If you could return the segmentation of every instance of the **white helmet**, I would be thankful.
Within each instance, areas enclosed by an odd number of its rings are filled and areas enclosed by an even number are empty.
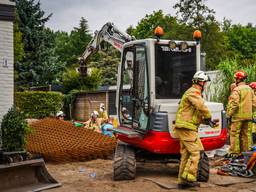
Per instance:
[[[63,116],[64,116],[64,115],[63,111],[60,111],[56,113],[56,117]]]
[[[94,110],[91,114],[92,119],[93,118],[97,118],[99,115],[99,113],[98,112]]]
[[[100,103],[100,108],[105,109],[105,104],[104,103]]]
[[[197,71],[194,75],[193,77],[193,81],[204,81],[202,82],[210,81],[210,77],[203,71]]]
[[[124,113],[128,113],[128,111],[126,107],[122,107],[121,112]]]

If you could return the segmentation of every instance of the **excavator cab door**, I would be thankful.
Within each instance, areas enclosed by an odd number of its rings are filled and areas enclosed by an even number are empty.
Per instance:
[[[119,90],[120,96],[119,108],[120,114],[120,121],[121,125],[132,128],[132,129],[142,133],[147,131],[149,119],[149,94],[148,71],[148,67],[146,47],[144,44],[139,44],[125,49],[123,53],[123,59],[121,68],[122,72],[121,81],[120,92]]]

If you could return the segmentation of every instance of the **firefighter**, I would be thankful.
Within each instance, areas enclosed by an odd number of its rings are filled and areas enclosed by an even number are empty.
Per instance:
[[[252,136],[253,144],[256,144],[256,112],[254,112],[253,115],[253,122],[251,123],[252,129]],[[252,82],[248,85],[253,89],[254,93],[255,98],[256,96],[256,82]]]
[[[232,83],[230,86],[230,94],[233,90],[237,85],[236,84],[236,83]]]
[[[121,111],[122,115],[124,118],[124,119],[128,120],[132,120],[131,116],[130,116],[129,112],[126,107],[122,107]]]
[[[198,134],[198,126],[203,122],[211,122],[211,114],[208,108],[204,103],[202,96],[203,91],[207,81],[211,81],[210,80],[209,76],[202,71],[197,71],[194,75],[192,80],[193,84],[184,94],[180,102],[178,110],[176,115],[175,128],[174,127],[175,133],[180,139],[180,148],[181,158],[179,171],[178,182],[178,188],[185,188],[199,186],[199,183],[196,182],[197,180],[198,165],[200,157],[200,152],[204,150],[204,149]]]
[[[252,138],[251,134],[251,126],[249,126],[252,119],[253,111],[253,106],[256,106],[255,99],[252,89],[247,85],[246,85],[245,81],[247,77],[246,73],[242,71],[237,71],[234,75],[235,80],[237,87],[234,88],[229,98],[227,108],[227,116],[230,120],[231,124],[230,125],[230,147],[228,157],[238,156],[241,152],[249,150],[251,146],[251,142]]]
[[[89,120],[85,122],[84,123],[85,127],[93,130],[97,132],[101,132],[100,130],[100,126],[97,120],[99,116],[99,113],[97,111],[93,111],[91,114],[91,116]]]
[[[100,103],[99,112],[99,120],[100,124],[103,124],[108,122],[108,114],[105,108],[105,104],[104,103]]]
[[[63,111],[59,111],[58,113],[57,111],[56,118],[60,120],[64,120],[65,113],[64,115]]]
[[[230,90],[229,94],[231,94],[235,87],[237,87],[236,83],[235,82],[231,83],[230,88],[229,92]],[[230,122],[228,122],[228,131],[230,135]],[[228,139],[227,144],[230,144],[230,142]],[[230,120],[229,118],[228,121]],[[230,138],[229,136],[228,138]]]

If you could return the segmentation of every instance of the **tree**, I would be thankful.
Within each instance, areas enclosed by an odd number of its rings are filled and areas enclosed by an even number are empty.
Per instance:
[[[131,26],[128,28],[131,32],[131,34],[135,36],[138,39],[153,38],[154,36],[154,30],[157,26],[161,26],[164,30],[165,31],[170,31],[171,29],[171,23],[173,22],[174,18],[168,15],[164,15],[161,9],[160,11],[155,11],[151,14],[146,14],[146,16],[142,19],[141,19],[136,27],[137,28],[132,29]]]
[[[220,24],[216,21],[215,16],[215,11],[209,8],[204,4],[205,0],[181,0],[173,6],[177,11],[176,15],[178,19],[181,23],[192,27],[194,30],[197,29],[201,30],[203,35],[202,38],[202,51],[206,52],[206,65],[207,69],[216,69],[219,62],[227,57],[225,53],[227,49],[225,45],[224,33],[221,31]]]
[[[178,23],[176,18],[171,16],[172,15],[164,15],[162,10],[158,10],[160,11],[155,11],[151,14],[147,15],[142,19],[140,21],[136,27],[134,29],[131,25],[127,30],[129,34],[134,35],[137,39],[141,39],[150,38],[154,37],[154,30],[157,26],[161,26],[164,30],[165,34],[162,38],[177,40],[181,39],[182,40],[191,40],[192,36],[192,31],[194,30],[190,27],[184,24],[180,24]]]
[[[52,48],[53,38],[53,33],[49,33],[49,30],[45,30],[44,24],[50,19],[51,14],[45,17],[44,15],[45,13],[40,8],[40,2],[35,3],[35,0],[15,0],[16,6],[17,19],[20,31],[21,31],[24,44],[24,58],[22,62],[17,62],[15,66],[18,73],[18,81],[25,84],[29,83],[34,84],[42,84],[47,83],[44,78],[40,74],[45,63],[49,63],[50,58],[53,55],[48,55],[48,49]]]
[[[195,28],[202,28],[202,25],[206,22],[210,22],[215,21],[215,15],[214,17],[215,12],[214,10],[209,8],[204,4],[205,0],[180,0],[179,2],[174,5],[174,7],[177,11],[176,14],[180,21],[180,22],[191,26]]]
[[[89,32],[88,27],[87,21],[86,19],[82,17],[79,24],[79,27],[75,27],[71,32],[70,37],[70,57],[71,58],[67,59],[67,65],[69,66],[73,64],[78,63],[78,59],[81,54],[83,53],[86,48],[87,45],[91,39],[92,38]]]
[[[17,17],[14,22],[14,63],[21,62],[23,60],[25,52],[24,54],[24,44],[22,40],[22,36],[23,36],[22,32],[20,31],[17,19]]]
[[[67,32],[61,31],[57,31],[56,33],[55,31],[54,54],[58,57],[58,61],[64,63],[65,67],[67,64],[67,62],[70,58],[72,54],[72,51],[70,41],[70,36]]]
[[[228,50],[232,51],[234,55],[231,55],[240,61],[238,62],[242,62],[242,64],[247,65],[254,63],[256,63],[254,61],[256,58],[256,43],[255,45],[256,39],[256,28],[249,24],[247,26],[243,26],[239,24],[237,25],[233,25],[226,29],[225,33],[227,37],[227,42]]]
[[[15,75],[14,76],[15,81],[17,81],[19,77],[18,71],[17,70],[18,66],[23,60],[25,55],[24,48],[23,37],[22,33],[19,28],[17,17],[16,16],[14,23],[14,66],[15,64],[14,69],[15,69],[14,72]]]
[[[40,45],[40,52],[38,52],[38,65],[34,66],[34,70],[36,71],[36,76],[35,74],[34,79],[40,84],[49,84],[53,82],[58,78],[59,74],[57,73],[60,73],[64,71],[65,63],[62,62],[57,59],[59,59],[58,55],[55,54],[54,49],[55,36],[53,31],[47,28],[48,29],[44,29],[45,41],[45,42]]]
[[[228,52],[227,47],[225,43],[225,36],[223,32],[221,30],[219,23],[215,22],[210,22],[212,23],[206,23],[203,25],[201,30],[203,35],[201,43],[202,47],[201,46],[202,51],[206,52],[206,68],[209,70],[216,70],[218,65],[220,62],[228,57]]]
[[[98,55],[97,54],[96,59],[88,64],[88,67],[99,68],[101,72],[102,78],[101,85],[116,85],[117,81],[117,77],[116,76],[118,68],[118,64],[120,63],[120,53],[113,48],[112,47],[107,50],[103,52],[104,51],[100,51]]]

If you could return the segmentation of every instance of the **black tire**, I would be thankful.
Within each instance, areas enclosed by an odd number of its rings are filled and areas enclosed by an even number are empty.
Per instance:
[[[198,173],[197,180],[201,182],[207,182],[209,179],[209,160],[207,155],[203,152],[201,152],[200,158],[198,166]]]
[[[7,163],[10,164],[10,163],[14,163],[14,159],[11,157],[9,156],[5,159],[7,159]]]
[[[115,181],[120,180],[130,180],[135,179],[136,171],[136,161],[134,149],[125,143],[119,142],[117,145],[115,152],[113,166],[113,178]]]

